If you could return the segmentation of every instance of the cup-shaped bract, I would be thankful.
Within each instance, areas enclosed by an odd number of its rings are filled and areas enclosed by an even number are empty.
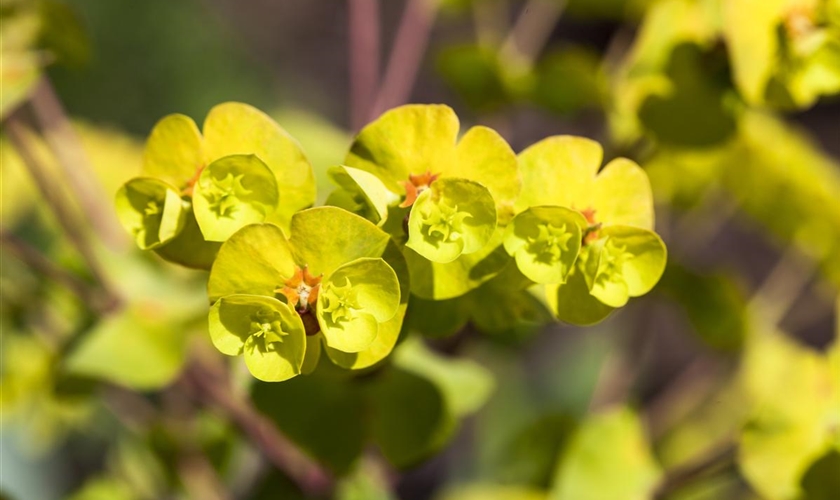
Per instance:
[[[496,228],[496,212],[492,196],[483,185],[463,179],[441,179],[436,181],[418,197],[411,210],[408,223],[408,237],[407,246],[431,261],[441,263],[451,262],[463,254],[469,254],[480,250],[487,245]]]
[[[389,111],[360,131],[345,160],[346,166],[373,174],[387,190],[399,197],[401,207],[411,207],[408,227],[381,222],[382,210],[377,210],[380,223],[391,231],[398,241],[409,240],[406,256],[412,279],[412,293],[425,298],[439,300],[460,296],[479,286],[497,274],[505,264],[506,253],[497,251],[501,242],[501,229],[490,230],[490,213],[486,196],[480,195],[477,200],[458,201],[457,208],[450,203],[442,207],[428,201],[434,198],[435,186],[446,181],[469,181],[484,188],[490,194],[495,210],[492,218],[502,226],[512,219],[514,202],[519,193],[520,183],[516,157],[504,139],[491,129],[479,126],[471,128],[459,139],[459,121],[452,109],[443,105],[405,105]],[[389,215],[403,217],[406,211],[394,210],[394,203],[389,200]],[[371,203],[379,196],[366,187],[361,186]],[[462,231],[450,232],[451,222],[462,227]],[[441,241],[430,242],[428,230],[433,228],[432,237]],[[433,224],[419,223],[431,217]],[[471,203],[475,210],[465,210]]]
[[[611,226],[604,229],[602,237],[592,244],[588,257],[582,267],[591,294],[608,306],[619,307],[625,305],[630,297],[637,297],[648,293],[660,279],[664,271],[667,259],[666,248],[660,237],[651,231],[628,226]]]
[[[388,321],[396,315],[400,304],[400,285],[395,271],[381,258],[361,258],[343,265],[324,278],[318,297],[316,313],[326,344],[331,348],[350,353],[360,352],[368,348],[378,336],[380,324]]]
[[[161,245],[155,249],[163,258],[191,267],[208,267],[208,257],[218,251],[218,243],[247,223],[270,221],[287,229],[294,212],[312,205],[315,199],[314,173],[298,144],[267,115],[246,104],[232,102],[219,105],[211,110],[203,124],[203,135],[190,117],[178,114],[169,115],[158,122],[151,132],[144,151],[143,174],[170,183],[183,199],[192,203],[191,215],[197,224],[189,227],[199,229],[203,244],[176,240],[170,245]]]
[[[520,271],[532,281],[543,284],[564,283],[576,260],[581,246],[582,236],[582,228],[586,227],[586,219],[578,212],[564,207],[550,206],[540,206],[530,208],[517,215],[506,229],[504,243],[506,251],[513,256]]]
[[[184,227],[189,204],[182,200],[177,190],[166,182],[154,178],[143,177],[133,179],[122,186],[116,197],[116,206],[118,218],[122,224],[132,235],[137,245],[142,249],[153,249],[165,244],[177,236]]]
[[[249,224],[261,222],[274,210],[278,203],[279,194],[275,177],[269,168],[255,155],[230,155],[216,160],[203,169],[194,188],[193,199],[193,208],[197,222],[205,238],[210,241],[224,241],[240,228]]]
[[[390,206],[396,205],[399,201],[399,196],[390,191],[380,179],[370,172],[346,166],[337,166],[328,171],[329,176],[339,188],[330,195],[326,202],[327,205],[340,207],[365,218],[381,226],[386,222]]]
[[[479,126],[470,129],[458,140],[458,134],[460,126],[458,118],[452,109],[444,105],[405,105],[388,111],[363,129],[356,138],[345,160],[345,165],[372,173],[377,177],[392,191],[402,195],[406,194],[405,185],[412,175],[430,174],[442,178],[461,178],[475,181],[488,189],[494,199],[499,213],[510,213],[514,201],[519,193],[520,183],[515,154],[501,136],[490,128]]]
[[[516,204],[517,213],[530,207],[550,205],[566,207],[590,214],[590,225],[627,225],[652,230],[654,225],[653,197],[649,181],[644,171],[631,160],[620,158],[610,161],[599,173],[599,168],[603,159],[603,148],[596,142],[586,138],[570,136],[555,136],[543,140],[525,149],[519,156],[522,179],[522,192]]]
[[[547,283],[547,303],[559,319],[576,324],[590,324],[601,320],[615,308],[625,305],[629,298],[645,294],[656,284],[664,270],[667,254],[663,242],[653,231],[654,220],[652,192],[645,172],[635,162],[622,158],[614,159],[598,172],[604,153],[599,143],[584,138],[568,136],[556,136],[544,140],[528,148],[519,155],[523,186],[516,208],[519,213],[512,226],[531,209],[555,206],[573,210],[581,229],[579,254],[573,266],[558,266],[555,276],[535,273],[534,261],[519,257],[516,262],[523,274],[537,282]],[[509,252],[520,251],[527,243],[526,239],[505,242]],[[546,227],[542,238],[557,242],[557,238]],[[547,281],[558,277],[562,280]]]
[[[236,294],[222,297],[211,307],[209,317],[209,330],[213,343],[222,353],[233,356],[242,354],[249,371],[257,378],[264,381],[275,382],[289,379],[301,373],[306,349],[306,334],[301,318],[287,305],[274,298],[256,295]]]
[[[212,267],[208,284],[208,294],[212,302],[234,294],[260,295],[290,302],[289,296],[301,298],[300,303],[288,305],[297,308],[302,318],[307,318],[317,326],[307,338],[307,365],[315,366],[321,347],[311,339],[322,338],[326,344],[324,351],[337,364],[345,368],[360,369],[378,362],[391,352],[399,335],[408,298],[408,278],[404,259],[386,233],[367,220],[336,207],[319,207],[298,212],[292,219],[288,239],[277,225],[266,223],[249,225],[234,233],[222,246]],[[325,329],[316,335],[318,325],[323,328],[319,310],[321,293],[328,289],[327,295],[341,294],[349,282],[351,293],[364,298],[353,311],[370,315],[379,321],[362,324],[357,322],[343,333],[354,333],[335,341]],[[393,314],[368,300],[369,290],[381,289],[388,305],[397,302]],[[377,288],[379,282],[389,285]]]

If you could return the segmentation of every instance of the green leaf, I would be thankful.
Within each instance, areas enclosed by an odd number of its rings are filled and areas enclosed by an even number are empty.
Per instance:
[[[250,224],[262,222],[274,211],[278,203],[278,189],[274,175],[264,163],[254,155],[231,155],[215,160],[203,170],[195,187],[193,198],[193,207],[196,219],[206,240],[211,241],[225,241],[240,228]]]
[[[275,382],[287,380],[301,373],[306,347],[306,336],[300,316],[287,305],[274,298],[255,295],[238,294],[222,297],[211,307],[209,317],[209,330],[213,343],[222,353],[233,356],[244,354],[246,364],[250,372],[257,378],[264,381]]]
[[[372,459],[364,459],[357,463],[353,471],[339,482],[336,489],[336,500],[398,500],[393,491],[389,479],[385,474],[384,467]]]
[[[821,458],[813,463],[805,473],[801,482],[802,490],[804,493],[803,500],[833,500],[840,488],[840,456],[840,452],[834,450],[827,453]]]
[[[292,219],[289,242],[293,250],[296,262],[302,265],[307,265],[313,275],[323,274],[328,275],[343,264],[359,258],[368,257],[381,257],[390,240],[387,234],[370,222],[359,216],[336,207],[318,207],[296,213]]]
[[[390,369],[379,377],[370,389],[371,400],[373,404],[371,418],[371,435],[388,461],[397,467],[404,468],[412,466],[434,453],[448,440],[454,430],[455,422],[453,416],[447,409],[445,397],[431,381],[412,373],[396,369]]]
[[[493,478],[502,482],[531,486],[535,488],[548,489],[550,485],[558,462],[571,437],[577,429],[577,420],[565,414],[551,413],[541,416],[520,428],[505,444],[492,464],[491,473]]]
[[[558,319],[567,323],[584,326],[598,323],[607,317],[615,309],[600,301],[590,294],[583,272],[577,265],[572,271],[565,284],[558,284],[546,285],[546,297],[549,307]],[[582,253],[581,258],[586,254]]]
[[[612,307],[623,307],[630,297],[637,297],[648,293],[658,282],[664,271],[667,260],[667,253],[663,241],[653,232],[629,226],[611,226],[600,230],[601,239],[592,244],[583,266],[588,287],[592,295],[605,304]]]
[[[784,0],[734,0],[724,3],[724,35],[727,42],[735,82],[746,100],[753,104],[761,104],[764,100],[766,88],[776,64],[780,38],[777,29],[781,22],[788,2]]]
[[[536,81],[531,98],[540,106],[560,114],[572,114],[585,109],[600,106],[608,91],[606,78],[601,70],[600,53],[580,45],[553,50],[541,57],[536,70]]]
[[[740,470],[752,487],[764,497],[772,499],[798,499],[802,493],[801,482],[808,467],[827,451],[833,440],[831,416],[839,413],[836,396],[838,384],[832,373],[829,359],[786,338],[781,332],[758,330],[748,345],[742,365],[741,381],[747,397],[746,401],[752,409],[739,439],[738,462]]]
[[[214,106],[206,118],[203,127],[205,160],[209,162],[225,156],[240,154],[254,154],[274,172],[280,194],[278,208],[269,220],[278,223],[283,227],[287,227],[294,213],[311,205],[315,202],[316,193],[313,170],[297,142],[269,117],[257,109],[243,103],[230,102]]]
[[[683,43],[673,48],[664,75],[667,79],[667,85],[650,93],[642,103],[638,111],[639,118],[643,126],[661,143],[685,147],[707,147],[724,141],[736,132],[736,118],[733,103],[730,77],[724,54],[706,51],[696,43]]]
[[[205,241],[192,210],[187,210],[184,226],[178,235],[167,243],[153,250],[165,260],[190,268],[208,270],[210,269],[222,243]]]
[[[504,245],[507,253],[514,257],[518,267],[525,276],[537,283],[564,283],[577,258],[582,239],[581,228],[588,226],[585,218],[578,212],[562,207],[545,206],[532,207],[517,215],[505,231]]]
[[[496,227],[496,212],[493,199],[488,190],[478,183],[462,179],[441,179],[436,181],[418,197],[411,210],[408,223],[409,235],[407,246],[433,262],[444,263],[451,262],[463,254],[469,254],[481,250],[490,240]]]
[[[747,305],[744,293],[730,276],[721,272],[695,272],[670,261],[657,290],[674,299],[685,312],[699,339],[714,349],[726,352],[736,352],[744,345],[748,323],[746,311]]]
[[[335,364],[344,368],[357,370],[369,367],[379,362],[389,355],[396,344],[401,332],[403,321],[405,317],[409,300],[409,278],[407,266],[402,253],[392,240],[386,248],[381,257],[393,270],[398,277],[400,289],[400,302],[396,314],[389,320],[378,325],[378,334],[369,347],[362,351],[355,353],[348,353],[326,346],[325,349],[329,357]]]
[[[441,500],[546,500],[547,496],[545,492],[540,490],[519,485],[498,484],[486,483],[474,483],[476,484],[460,485],[448,488],[442,493]]]
[[[429,350],[419,338],[413,337],[405,340],[394,355],[393,361],[395,365],[407,371],[420,375],[436,384],[446,399],[448,409],[457,417],[464,417],[479,410],[489,398],[495,386],[495,382],[492,373],[474,361],[466,359],[445,358]]]
[[[399,201],[399,197],[392,192],[375,176],[368,172],[350,167],[340,166],[332,168],[328,172],[330,177],[341,189],[337,192],[345,192],[344,196],[351,201],[344,204],[330,203],[329,198],[327,204],[334,204],[364,217],[374,223],[381,226],[387,219],[389,207]]]
[[[462,297],[445,300],[430,300],[417,297],[412,297],[409,303],[405,322],[406,330],[417,332],[427,337],[446,337],[454,334],[462,329],[470,319],[470,303]]]
[[[67,371],[72,374],[95,377],[138,390],[150,390],[162,388],[174,380],[182,368],[186,358],[186,342],[189,330],[178,324],[148,315],[142,304],[137,304],[114,316],[107,317],[99,322],[70,353],[65,361]]]
[[[361,454],[365,441],[366,405],[365,398],[358,384],[349,379],[326,376],[319,369],[314,374],[295,378],[281,384],[255,383],[252,387],[252,398],[258,410],[274,422],[280,430],[309,454],[338,474],[348,471]]]
[[[662,471],[654,459],[638,416],[628,409],[621,408],[593,416],[584,421],[564,452],[557,470],[549,499],[554,500],[601,500],[605,499],[644,500],[650,499],[662,475]]]
[[[411,279],[411,289],[412,293],[422,298],[437,300],[451,299],[463,295],[496,276],[511,260],[502,245],[503,230],[497,227],[491,239],[480,251],[460,256],[452,262],[440,263],[430,261],[410,248],[405,247],[405,255]]]
[[[180,114],[173,114],[165,117],[156,123],[146,143],[143,159],[143,173],[148,176],[162,179],[179,188],[185,188],[190,179],[193,179],[200,170],[206,164],[202,154],[202,137],[194,121],[187,116]]]
[[[341,266],[324,279],[318,297],[317,317],[325,340],[328,346],[344,352],[359,352],[368,349],[379,333],[379,325],[393,318],[397,313],[400,303],[400,286],[396,273],[382,258],[361,258]]]
[[[130,232],[141,249],[153,249],[161,246],[175,238],[184,228],[190,207],[188,202],[182,200],[176,188],[162,181],[152,178],[142,177],[129,180],[118,192],[116,198],[117,215],[125,229]]]
[[[290,247],[280,228],[272,224],[265,223],[246,226],[233,235],[221,247],[211,270],[208,282],[208,294],[211,302],[228,295],[237,294],[250,294],[274,297],[276,289],[295,273],[295,264]]]
[[[132,490],[129,484],[115,477],[101,476],[86,480],[82,487],[73,493],[68,500],[135,500],[139,497]]]
[[[498,58],[498,51],[493,49],[472,44],[468,45],[447,46],[441,50],[436,59],[436,67],[442,78],[470,108],[480,111],[487,112],[495,111],[511,102],[511,98],[501,75]]]

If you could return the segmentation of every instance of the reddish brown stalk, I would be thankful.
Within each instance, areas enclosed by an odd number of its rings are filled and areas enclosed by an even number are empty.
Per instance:
[[[349,68],[351,103],[351,126],[353,131],[357,131],[363,127],[367,121],[374,102],[376,90],[379,84],[380,36],[379,0],[348,0],[349,38]]]
[[[431,31],[437,11],[439,2],[432,0],[409,0],[404,10],[386,68],[385,74],[370,116],[371,120],[388,109],[408,102],[413,87],[429,41]]]

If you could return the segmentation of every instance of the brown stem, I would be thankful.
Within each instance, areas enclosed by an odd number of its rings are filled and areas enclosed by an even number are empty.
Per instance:
[[[379,0],[348,0],[349,38],[349,55],[351,98],[351,124],[353,131],[357,131],[364,126],[370,115],[376,90],[379,83],[380,33]]]
[[[51,207],[53,213],[69,239],[86,262],[91,272],[104,291],[107,298],[107,309],[117,308],[120,303],[119,297],[113,292],[96,256],[93,248],[77,222],[71,215],[73,207],[57,183],[52,179],[46,167],[34,153],[34,149],[31,138],[31,133],[21,121],[19,115],[14,114],[7,119],[5,124],[8,137],[18,152],[43,197]]]
[[[327,493],[333,488],[332,477],[285,436],[266,418],[255,409],[248,400],[239,398],[228,385],[226,374],[218,372],[206,364],[193,363],[186,376],[205,403],[216,408],[240,428],[260,450],[273,465],[284,472],[306,494],[315,496]]]
[[[567,3],[556,0],[530,0],[523,8],[514,26],[510,32],[501,50],[503,56],[516,61],[525,66],[531,66],[548,41],[553,30],[560,18]]]
[[[95,231],[110,248],[117,250],[126,248],[128,241],[124,232],[117,221],[113,207],[103,196],[104,191],[90,165],[79,138],[66,114],[60,101],[48,79],[44,76],[32,95],[30,104],[46,141],[58,160],[59,165],[73,192],[77,194],[77,199],[86,219]]]
[[[431,31],[438,8],[438,2],[434,0],[408,0],[401,19],[383,79],[370,118],[374,118],[390,108],[406,103],[409,99],[421,63],[429,41]]]
[[[0,229],[0,246],[31,268],[64,287],[78,297],[81,301],[89,306],[94,310],[99,310],[103,305],[103,299],[96,289],[92,287],[71,272],[60,267],[47,258],[37,249],[8,231]]]
[[[731,442],[725,442],[714,447],[697,459],[690,462],[669,472],[662,480],[654,495],[655,500],[664,499],[677,490],[719,467],[723,467],[731,463],[734,459],[736,454],[737,448],[735,444]]]

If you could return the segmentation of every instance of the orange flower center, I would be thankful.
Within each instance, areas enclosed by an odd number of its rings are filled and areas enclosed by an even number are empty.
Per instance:
[[[412,206],[420,194],[424,191],[438,178],[440,174],[432,174],[430,170],[422,174],[411,174],[408,181],[403,181],[400,183],[404,186],[406,193],[405,199],[400,205],[400,207],[404,208]]]
[[[317,301],[322,275],[314,276],[308,271],[308,266],[304,266],[303,268],[297,267],[292,277],[285,281],[284,286],[275,290],[275,293],[282,293],[288,300],[289,305],[293,306],[299,314],[304,314],[314,307]]]

